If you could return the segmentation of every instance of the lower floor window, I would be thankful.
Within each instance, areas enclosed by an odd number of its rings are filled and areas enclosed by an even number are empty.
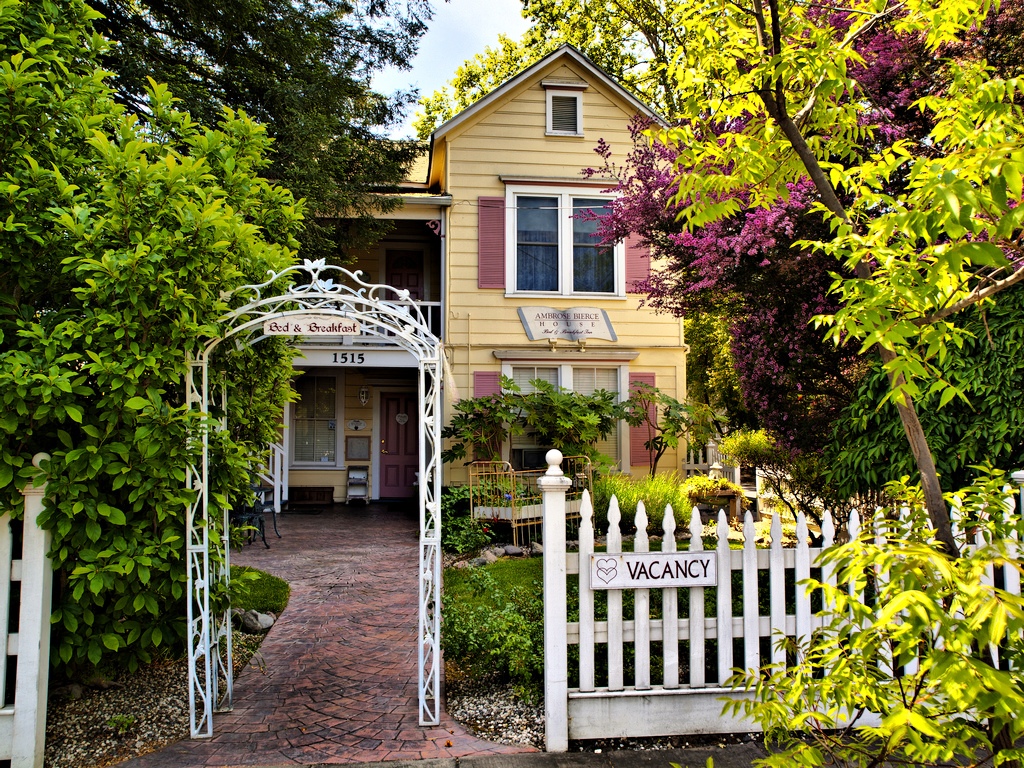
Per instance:
[[[537,391],[530,381],[540,379],[554,385],[589,396],[600,389],[619,395],[620,371],[618,367],[607,368],[564,365],[558,366],[517,366],[511,366],[511,378],[524,393]],[[546,451],[551,447],[536,445],[536,439],[528,434],[514,435],[511,442],[513,464],[518,468],[532,468],[544,466]],[[620,441],[621,425],[617,424],[609,434],[595,445],[597,451],[618,466],[621,456]]]
[[[291,426],[293,441],[293,462],[298,463],[317,463],[333,465],[337,463],[337,397],[338,389],[336,376],[304,375],[294,384],[299,398],[294,405],[294,415]]]

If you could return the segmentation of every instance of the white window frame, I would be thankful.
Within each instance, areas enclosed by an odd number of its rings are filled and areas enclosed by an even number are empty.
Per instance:
[[[625,242],[613,244],[613,292],[590,292],[574,291],[572,285],[573,259],[572,198],[586,198],[613,201],[617,195],[605,193],[594,187],[573,186],[514,185],[506,184],[506,225],[505,229],[506,277],[506,297],[546,297],[567,296],[600,299],[626,299],[625,270]],[[559,199],[558,266],[558,289],[554,291],[519,290],[517,283],[518,272],[517,267],[518,254],[517,229],[518,197],[555,197]]]
[[[345,430],[343,416],[345,377],[343,371],[318,368],[301,370],[302,375],[321,377],[333,376],[335,380],[335,395],[336,399],[335,408],[335,429],[336,437],[334,462],[310,461],[297,461],[295,457],[295,441],[297,433],[294,427],[296,420],[295,410],[297,403],[288,403],[288,430],[289,434],[288,447],[288,462],[290,468],[301,470],[334,470],[345,469],[344,446]]]
[[[618,403],[628,399],[629,387],[629,365],[604,364],[600,362],[591,363],[586,360],[580,360],[575,363],[560,363],[549,360],[516,360],[502,362],[502,375],[510,379],[513,378],[513,368],[522,367],[558,367],[558,386],[566,390],[575,391],[573,372],[574,367],[587,368],[601,368],[618,370]],[[628,471],[628,466],[623,470],[624,463],[629,461],[630,434],[626,420],[620,420],[618,432],[618,471]]]
[[[584,137],[583,125],[583,93],[579,90],[546,88],[546,135],[553,136]],[[556,131],[553,126],[553,117],[552,100],[554,96],[572,98],[576,101],[576,123],[577,131],[573,132],[563,131]]]

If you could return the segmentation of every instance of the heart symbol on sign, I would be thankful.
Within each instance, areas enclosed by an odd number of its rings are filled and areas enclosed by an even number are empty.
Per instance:
[[[602,580],[606,584],[611,582],[617,574],[617,565],[615,560],[610,558],[603,558],[596,561],[598,578]]]

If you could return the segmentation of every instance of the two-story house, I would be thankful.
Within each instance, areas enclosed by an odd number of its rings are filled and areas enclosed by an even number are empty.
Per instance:
[[[596,223],[581,211],[599,212],[612,201],[607,181],[586,179],[581,170],[600,161],[593,151],[601,138],[623,153],[632,145],[628,125],[637,113],[654,117],[651,111],[574,48],[565,45],[434,130],[422,178],[406,184],[392,233],[356,262],[368,280],[406,290],[428,317],[433,331],[443,340],[449,371],[445,400],[494,392],[503,374],[526,388],[536,378],[587,394],[600,388],[627,396],[631,382],[644,381],[682,400],[685,396],[685,347],[681,320],[643,308],[637,286],[649,275],[649,255],[629,242],[604,247],[595,238]],[[349,467],[367,467],[369,499],[414,497],[418,464],[416,360],[382,340],[349,339],[340,344],[306,339],[296,384],[300,397],[285,417],[286,460],[292,500],[345,501]],[[599,447],[624,472],[648,472],[647,433],[623,425]],[[515,464],[538,466],[546,449],[521,436],[509,449]],[[682,456],[668,453],[659,465],[665,470],[682,469]],[[462,481],[465,468],[449,465],[445,482]]]

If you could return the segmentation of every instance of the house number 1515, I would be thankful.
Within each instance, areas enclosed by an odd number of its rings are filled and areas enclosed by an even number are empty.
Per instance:
[[[337,364],[363,364],[365,361],[365,354],[363,353],[333,352],[333,362]]]

